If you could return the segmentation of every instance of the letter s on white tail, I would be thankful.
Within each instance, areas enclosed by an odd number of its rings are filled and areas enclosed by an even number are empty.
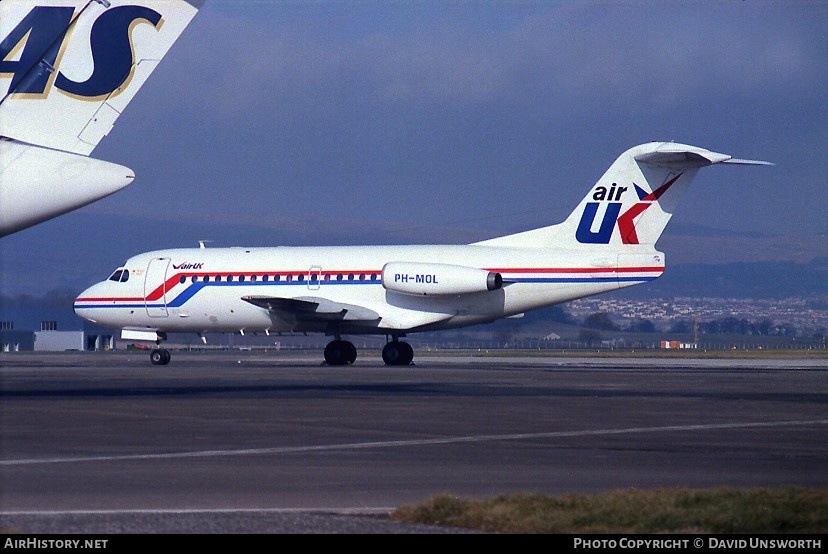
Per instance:
[[[135,174],[127,167],[87,157],[108,133],[124,109],[195,15],[204,0],[0,0],[0,238],[89,204],[116,192],[132,182]]]
[[[83,0],[2,0],[0,6],[0,135],[23,142],[88,156],[102,138],[110,131],[119,116],[193,18],[204,0],[110,0],[106,2]]]

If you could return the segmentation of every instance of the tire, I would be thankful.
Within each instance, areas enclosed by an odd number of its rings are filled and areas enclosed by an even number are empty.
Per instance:
[[[327,364],[333,366],[339,366],[353,363],[356,359],[357,353],[355,346],[348,341],[340,340],[334,340],[327,344],[324,353],[324,357]]]
[[[153,350],[150,354],[150,360],[153,365],[168,365],[171,359],[171,354],[165,349],[159,348]]]
[[[400,346],[402,350],[402,360],[400,365],[409,365],[412,363],[414,355],[413,347],[408,343],[404,342],[400,342]]]
[[[357,355],[357,350],[355,346],[351,342],[347,341],[342,341],[344,344],[345,355],[346,353],[345,359],[347,364],[352,365],[356,361]]]
[[[396,366],[401,365],[409,365],[413,359],[413,348],[407,342],[393,341],[386,344],[382,352],[382,360],[388,365]]]

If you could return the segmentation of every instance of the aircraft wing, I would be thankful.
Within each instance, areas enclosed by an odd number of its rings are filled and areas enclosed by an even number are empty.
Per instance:
[[[361,306],[337,302],[318,297],[304,297],[292,298],[261,296],[243,296],[242,300],[275,313],[288,314],[294,316],[299,320],[333,321],[337,320],[348,321],[377,321],[381,318],[377,312]]]

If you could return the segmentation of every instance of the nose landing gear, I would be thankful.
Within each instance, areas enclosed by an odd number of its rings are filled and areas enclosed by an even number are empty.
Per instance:
[[[161,343],[167,339],[167,333],[159,331],[157,335],[156,343],[158,347],[152,350],[150,354],[150,360],[153,365],[165,365],[169,364],[171,357],[170,353],[165,349],[160,347]]]
[[[161,348],[157,348],[152,350],[150,354],[150,360],[153,365],[167,365],[170,361],[171,357],[170,353],[165,349]]]

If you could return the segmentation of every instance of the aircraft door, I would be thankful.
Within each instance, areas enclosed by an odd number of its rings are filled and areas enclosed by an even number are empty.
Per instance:
[[[168,317],[166,293],[166,286],[167,270],[170,263],[170,258],[154,258],[150,260],[147,268],[144,285],[144,292],[145,306],[149,317]]]

